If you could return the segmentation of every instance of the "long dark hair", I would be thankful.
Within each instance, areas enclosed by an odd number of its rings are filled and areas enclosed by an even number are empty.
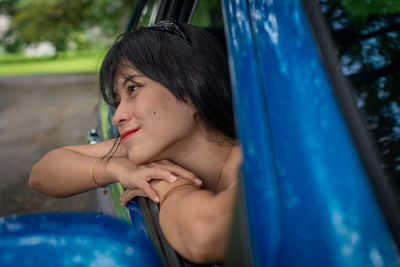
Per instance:
[[[102,96],[110,106],[114,106],[114,85],[115,79],[119,74],[119,69],[122,64],[130,63],[140,72],[149,78],[160,83],[170,91],[177,99],[186,103],[190,102],[197,110],[197,117],[209,128],[220,132],[232,140],[236,139],[228,64],[225,49],[218,39],[205,30],[194,26],[183,23],[179,25],[188,39],[183,38],[176,34],[170,32],[155,30],[148,27],[143,27],[131,32],[122,33],[108,52],[103,62],[100,72],[100,85]]]

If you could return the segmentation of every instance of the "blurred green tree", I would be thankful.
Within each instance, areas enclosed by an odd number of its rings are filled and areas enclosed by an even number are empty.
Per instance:
[[[110,38],[123,30],[123,25],[127,23],[131,11],[135,5],[135,1],[127,0],[18,0],[0,0],[0,12],[11,17],[11,26],[5,37],[12,42],[19,43],[28,44],[45,41],[52,42],[57,51],[64,51],[68,49],[71,44],[80,49],[87,48],[99,42],[95,38]]]
[[[369,1],[363,0],[343,0],[343,5],[353,20],[353,23],[361,24],[365,23],[368,18],[371,14],[378,15],[384,15],[396,13],[400,13],[400,1],[396,0],[367,0]]]

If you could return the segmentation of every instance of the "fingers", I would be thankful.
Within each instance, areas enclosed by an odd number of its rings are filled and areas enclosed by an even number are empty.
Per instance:
[[[146,176],[146,180],[149,181],[153,179],[156,179],[165,180],[169,182],[174,182],[177,180],[177,176],[166,168],[157,166],[157,168],[155,164],[149,164],[145,176]]]
[[[144,181],[143,181],[138,185],[141,190],[143,190],[144,193],[155,202],[158,203],[160,202],[159,197],[158,195],[151,186],[148,182]]]
[[[167,160],[163,160],[158,162],[163,165],[163,167],[172,173],[178,176],[180,176],[190,180],[196,184],[200,186],[203,184],[202,182],[196,175],[180,166],[171,162]]]
[[[121,205],[125,206],[130,199],[137,196],[144,196],[148,197],[158,204],[160,200],[158,194],[153,188],[155,184],[151,181],[159,181],[163,180],[169,182],[175,182],[179,177],[187,179],[200,187],[203,183],[196,175],[180,166],[168,160],[162,160],[160,161],[154,162],[137,166],[135,168],[131,168],[131,163],[127,164],[125,161],[123,172],[117,180],[127,189],[121,196]]]
[[[120,197],[121,205],[121,206],[125,207],[130,200],[135,197],[141,196],[145,197],[147,196],[142,190],[138,189],[126,189]]]
[[[157,203],[159,202],[159,198],[156,192],[149,186],[149,188],[144,189],[146,190],[136,189],[127,189],[124,191],[120,197],[121,205],[125,207],[129,201],[133,198],[140,196],[145,197],[150,197],[153,201]]]

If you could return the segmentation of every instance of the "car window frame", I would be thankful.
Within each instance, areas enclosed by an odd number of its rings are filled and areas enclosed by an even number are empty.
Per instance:
[[[301,0],[311,29],[320,54],[331,82],[333,88],[346,121],[349,128],[370,182],[391,231],[393,238],[400,247],[400,211],[393,191],[385,178],[386,175],[380,166],[381,162],[378,150],[369,136],[356,102],[352,93],[352,85],[344,75],[339,67],[340,65],[332,36],[317,3],[313,1]]]

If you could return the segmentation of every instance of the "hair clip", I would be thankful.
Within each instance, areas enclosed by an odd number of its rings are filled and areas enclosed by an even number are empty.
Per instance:
[[[183,39],[188,42],[190,42],[190,40],[188,36],[184,33],[182,25],[177,21],[174,19],[166,19],[158,22],[153,25],[146,27],[153,30],[164,31],[171,33],[172,33],[179,36]]]

